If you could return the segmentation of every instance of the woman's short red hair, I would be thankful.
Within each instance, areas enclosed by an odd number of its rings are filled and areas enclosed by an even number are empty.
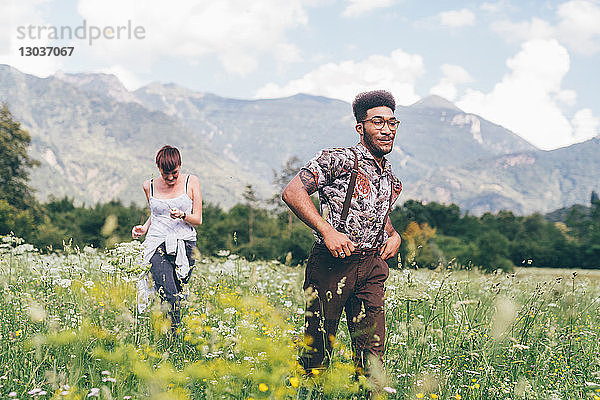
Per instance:
[[[181,158],[180,153],[178,149],[169,145],[165,145],[157,152],[156,159],[156,164],[159,169],[163,171],[172,171],[181,165]]]

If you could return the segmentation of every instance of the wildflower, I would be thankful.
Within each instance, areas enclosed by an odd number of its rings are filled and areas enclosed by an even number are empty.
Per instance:
[[[299,381],[298,377],[294,377],[296,376],[289,378],[290,385],[295,388],[297,388],[299,385]]]
[[[424,393],[417,393],[416,396],[416,398],[420,399],[424,398],[425,394],[424,396]]]
[[[388,387],[387,386],[383,388],[383,390],[391,394],[396,394],[397,392],[398,391],[394,388],[390,387]]]
[[[436,399],[438,398],[438,395],[433,393],[432,394],[431,392],[430,397],[435,400]]]
[[[35,388],[31,390],[26,393],[30,395],[35,395],[42,391],[40,388]]]
[[[99,397],[100,389],[98,388],[91,388],[89,394],[88,392],[87,397]]]
[[[60,286],[64,288],[69,288],[71,285],[71,280],[69,279],[59,279],[54,282],[54,283],[59,285]]]
[[[460,394],[455,394],[454,398],[457,400],[461,400],[462,398]]]
[[[17,393],[13,391],[12,393],[11,391],[8,395],[8,397],[16,397],[17,395]]]
[[[260,383],[258,387],[261,392],[265,392],[269,390],[268,385],[267,385],[264,383]]]
[[[311,373],[316,376],[320,374],[321,371],[318,369],[313,369],[312,368]]]
[[[346,278],[345,276],[341,278],[341,279],[337,284],[337,289],[336,293],[339,295],[343,294],[342,293],[342,290],[345,285]]]

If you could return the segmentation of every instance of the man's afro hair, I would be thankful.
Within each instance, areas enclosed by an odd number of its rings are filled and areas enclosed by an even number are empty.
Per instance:
[[[352,104],[353,112],[357,122],[363,121],[366,117],[368,110],[375,107],[384,106],[388,107],[393,111],[395,111],[395,101],[393,96],[390,92],[383,90],[374,90],[376,91],[371,91],[359,93],[355,98]]]

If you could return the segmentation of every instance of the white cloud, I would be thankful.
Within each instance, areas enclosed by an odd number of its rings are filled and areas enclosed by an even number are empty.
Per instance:
[[[506,61],[510,71],[488,94],[470,89],[456,104],[465,111],[478,114],[513,131],[540,148],[551,149],[571,144],[573,139],[573,129],[556,100],[562,96],[570,97],[569,92],[562,91],[561,86],[562,80],[571,67],[568,51],[555,40],[533,40],[523,44],[520,52]]]
[[[473,25],[475,22],[475,14],[471,11],[467,9],[462,9],[460,10],[455,10],[447,11],[439,13],[437,17],[441,25],[447,26],[453,28]]]
[[[573,0],[561,5],[558,9],[557,14],[560,19],[557,29],[557,37],[571,49],[580,53],[588,55],[594,54],[600,50],[600,5],[596,2],[581,0]]]
[[[413,103],[419,99],[415,92],[415,83],[418,77],[424,73],[424,67],[422,57],[416,54],[412,55],[396,49],[389,56],[373,55],[362,61],[343,61],[339,63],[327,63],[306,74],[301,78],[293,80],[282,86],[272,83],[267,84],[256,92],[255,98],[268,98],[289,96],[299,93],[318,95],[350,101],[361,91],[376,89],[387,89],[393,93],[398,104],[408,105]]]
[[[467,71],[463,68],[457,65],[443,64],[441,68],[443,75],[439,83],[430,90],[430,94],[435,94],[445,98],[451,101],[455,101],[457,94],[457,90],[456,85],[466,83],[472,82],[473,80]]]
[[[501,0],[494,2],[484,2],[480,7],[481,10],[492,14],[496,14],[512,10],[514,8],[508,0]]]
[[[556,15],[558,22],[554,25],[542,19],[534,17],[529,21],[513,22],[505,19],[493,22],[490,27],[506,40],[510,42],[517,42],[535,39],[547,39],[554,38],[573,51],[586,55],[592,55],[600,51],[600,5],[597,1],[581,0],[572,0],[560,5],[557,10]]]
[[[574,129],[574,133],[573,134],[575,141],[583,141],[594,137],[600,135],[600,118],[593,116],[592,110],[586,108],[578,111],[574,116],[572,120],[572,124]]]
[[[27,31],[30,25],[35,27],[49,25],[39,10],[42,5],[50,0],[5,0],[2,6],[2,13],[0,13],[0,37],[4,39],[0,41],[0,64],[7,64],[18,69],[23,72],[45,77],[55,72],[62,64],[61,57],[33,57],[21,56],[20,47],[47,46],[53,45],[47,39],[41,40],[32,40],[28,38]],[[22,31],[25,35],[20,35]]]
[[[556,101],[568,106],[574,106],[576,102],[577,95],[575,91],[573,90],[561,90],[553,97]]]
[[[374,9],[381,8],[385,8],[391,6],[396,2],[393,0],[347,0],[349,4],[343,12],[343,16],[348,17],[357,17],[365,13]]]
[[[536,39],[549,39],[555,37],[555,29],[546,21],[535,17],[530,21],[513,22],[509,20],[501,20],[493,22],[491,25],[492,30],[500,34],[506,41],[515,43]]]
[[[304,7],[306,2],[302,0],[281,1],[277,0],[233,0],[211,1],[182,0],[175,2],[167,2],[160,0],[147,0],[142,4],[135,0],[107,0],[100,2],[93,0],[79,0],[78,12],[91,25],[104,26],[125,25],[129,19],[136,26],[142,26],[145,30],[145,38],[141,40],[99,40],[89,47],[89,54],[95,57],[98,63],[104,62],[108,65],[117,64],[130,69],[146,68],[160,58],[175,57],[179,62],[198,63],[203,56],[215,56],[227,71],[234,74],[243,75],[257,69],[261,57],[270,56],[280,62],[293,62],[300,59],[299,50],[287,40],[285,34],[289,29],[306,25],[308,20]]]

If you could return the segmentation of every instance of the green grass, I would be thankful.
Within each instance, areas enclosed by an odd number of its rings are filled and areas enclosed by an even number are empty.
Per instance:
[[[231,256],[207,258],[199,256],[184,306],[184,324],[178,337],[171,337],[157,300],[147,313],[137,312],[135,278],[143,268],[138,264],[138,243],[122,244],[109,253],[88,248],[79,250],[68,247],[60,254],[43,255],[7,236],[0,250],[0,398],[51,398],[156,399],[364,398],[365,381],[354,382],[349,340],[344,321],[339,332],[333,367],[325,373],[304,379],[295,359],[302,334],[304,297],[301,289],[304,270],[272,262],[250,262]],[[387,283],[386,302],[387,327],[385,369],[375,376],[387,389],[380,395],[400,399],[600,399],[600,362],[600,273],[593,271],[519,269],[514,273],[485,275],[475,271],[393,270]]]

